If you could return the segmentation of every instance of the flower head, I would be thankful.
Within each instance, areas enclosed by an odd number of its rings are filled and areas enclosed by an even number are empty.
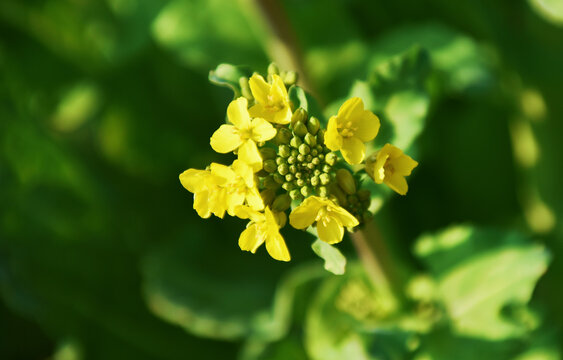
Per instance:
[[[248,207],[242,206],[238,206],[235,211],[237,217],[244,219],[251,219],[246,229],[242,232],[239,238],[239,246],[241,250],[248,251],[255,253],[258,248],[265,242],[267,251],[274,259],[282,261],[290,261],[290,255],[284,240],[279,231],[279,225],[273,212],[267,206],[263,213],[255,211]]]
[[[414,159],[405,154],[398,148],[390,144],[387,144],[366,162],[366,171],[371,178],[378,184],[384,183],[393,190],[401,195],[405,195],[408,190],[408,185],[404,176],[410,175],[412,171],[418,164]]]
[[[179,177],[182,184],[186,189],[194,194],[194,198],[193,207],[201,218],[208,218],[212,214],[223,219],[224,214],[227,209],[227,193],[223,186],[227,183],[227,179],[211,172],[212,171],[206,170],[189,169],[181,173]],[[218,164],[210,164],[213,166]]]
[[[340,108],[336,116],[332,116],[329,120],[325,137],[326,146],[333,151],[340,150],[344,158],[349,164],[353,165],[361,163],[365,156],[365,147],[364,143],[373,140],[377,134],[380,126],[380,122],[377,116],[368,110],[364,110],[364,105],[362,99],[355,97],[346,101]]]
[[[258,150],[256,143],[266,141],[272,139],[276,134],[275,128],[267,121],[261,118],[251,118],[247,109],[248,103],[247,98],[241,97],[231,102],[228,107],[227,112],[227,117],[232,124],[227,124],[221,125],[217,131],[213,134],[210,140],[211,147],[216,151],[220,153],[227,153],[238,149],[238,155],[241,160],[252,166],[255,171],[261,169],[262,165],[262,159]]]
[[[263,118],[273,123],[282,124],[286,124],[290,123],[292,114],[289,104],[289,97],[283,81],[279,75],[274,74],[272,84],[267,83],[262,76],[255,74],[250,78],[249,83],[252,94],[256,100],[256,104],[250,108],[250,114],[254,117]]]
[[[235,208],[246,203],[254,210],[262,210],[264,205],[256,184],[254,171],[249,165],[238,159],[230,166],[212,163],[210,167],[211,173],[218,177],[227,180],[220,185],[220,190],[225,192],[224,198],[226,203],[227,212],[233,217],[235,213]]]
[[[311,196],[306,199],[296,208],[291,213],[289,219],[292,226],[297,229],[304,229],[316,222],[317,231],[320,239],[330,244],[338,243],[342,240],[344,232],[344,227],[353,227],[359,225],[358,220],[345,209],[337,205],[331,200],[315,196]]]

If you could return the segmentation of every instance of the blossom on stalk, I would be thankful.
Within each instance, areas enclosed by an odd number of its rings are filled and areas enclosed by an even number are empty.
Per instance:
[[[371,178],[378,184],[384,183],[400,195],[406,195],[408,189],[408,185],[405,176],[409,176],[418,163],[398,148],[390,144],[387,144],[366,162],[366,171]]]
[[[232,124],[227,124],[221,125],[217,131],[213,134],[210,140],[211,147],[216,151],[220,153],[228,153],[238,149],[238,158],[252,166],[255,171],[261,170],[262,164],[262,159],[257,147],[257,143],[266,141],[271,139],[276,135],[276,131],[272,124],[261,118],[251,118],[247,109],[248,103],[247,98],[241,97],[230,103],[227,109],[227,115],[228,119]]]
[[[228,215],[235,216],[235,208],[246,203],[254,210],[262,210],[264,205],[256,184],[254,171],[251,166],[238,159],[236,159],[231,166],[227,166],[215,163],[211,164],[211,173],[226,180],[221,186],[221,190],[226,192],[224,196]]]
[[[331,117],[329,120],[325,137],[326,146],[333,151],[340,150],[344,158],[349,164],[354,165],[361,163],[365,157],[366,148],[364,143],[373,140],[376,136],[379,130],[380,124],[379,118],[369,110],[364,110],[364,105],[362,99],[355,97],[346,101],[340,108],[337,115]]]
[[[239,247],[244,251],[249,251],[253,253],[264,243],[268,252],[272,258],[281,261],[290,261],[291,258],[285,242],[279,231],[279,225],[273,212],[267,206],[263,212],[258,212],[246,206],[238,206],[235,211],[236,216],[243,219],[251,219],[246,228],[241,234],[239,238]]]
[[[299,206],[292,211],[289,217],[290,224],[297,229],[304,229],[316,222],[317,231],[320,239],[330,244],[338,243],[342,240],[344,233],[344,227],[353,227],[359,225],[359,221],[345,209],[337,205],[332,201],[328,199],[315,196],[310,196],[303,201]]]
[[[252,94],[257,103],[249,109],[251,116],[256,117],[263,118],[273,123],[280,124],[288,124],[291,120],[292,112],[289,103],[289,97],[283,81],[279,75],[272,75],[272,84],[267,83],[261,75],[255,74],[250,78],[249,83]]]
[[[227,179],[211,172],[210,170],[187,169],[179,176],[181,183],[186,189],[194,194],[193,207],[201,218],[208,218],[213,214],[222,219],[227,209],[227,202],[226,200],[227,194],[223,186],[227,183]],[[219,164],[211,163],[212,167]]]

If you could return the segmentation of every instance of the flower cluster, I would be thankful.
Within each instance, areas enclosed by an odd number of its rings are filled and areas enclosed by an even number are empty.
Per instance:
[[[316,228],[319,238],[331,245],[342,241],[345,228],[352,230],[370,217],[369,208],[371,197],[369,190],[359,189],[358,172],[363,170],[378,184],[384,183],[399,194],[405,195],[408,188],[405,178],[418,163],[389,143],[366,159],[366,143],[372,141],[378,134],[380,122],[377,116],[365,108],[362,99],[355,97],[344,102],[336,115],[330,118],[325,130],[317,117],[310,116],[304,108],[294,108],[287,91],[288,77],[282,78],[277,70],[269,71],[268,81],[258,74],[240,80],[247,85],[245,96],[234,99],[227,108],[228,124],[221,125],[210,138],[211,148],[220,153],[234,153],[237,157],[230,166],[213,163],[204,170],[188,169],[180,175],[181,184],[194,195],[193,205],[199,216],[206,219],[212,215],[222,218],[226,214],[250,221],[238,240],[240,248],[254,253],[264,242],[269,254],[276,260],[290,261],[290,253],[280,231],[288,222],[296,229]],[[366,165],[353,174],[350,165],[362,164]]]

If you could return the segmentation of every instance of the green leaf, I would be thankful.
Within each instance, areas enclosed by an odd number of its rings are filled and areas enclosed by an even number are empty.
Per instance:
[[[506,315],[505,311],[509,307],[526,305],[529,301],[537,281],[545,273],[549,259],[549,254],[543,246],[528,241],[525,237],[513,232],[505,232],[460,226],[451,228],[434,235],[427,235],[418,240],[415,250],[428,267],[436,281],[438,290],[455,330],[459,334],[493,340],[501,340],[525,334],[534,325]]]
[[[562,26],[563,24],[563,3],[558,0],[528,0],[528,2],[536,12],[539,15],[547,21],[553,23],[551,24]]]
[[[288,93],[289,99],[292,104],[294,109],[302,108],[306,110],[309,116],[314,116],[318,118],[323,126],[326,127],[326,120],[320,107],[316,100],[302,88],[298,86],[294,85],[289,88]]]
[[[319,239],[318,239],[312,244],[312,248],[315,253],[324,260],[324,268],[332,273],[337,275],[341,275],[345,273],[346,263],[346,259],[344,255],[335,247]]]
[[[219,64],[215,70],[210,71],[209,76],[209,81],[214,84],[221,86],[230,88],[234,93],[234,98],[240,97],[242,93],[241,88],[239,81],[242,77],[248,78],[253,74],[248,68],[222,63],[224,64]]]

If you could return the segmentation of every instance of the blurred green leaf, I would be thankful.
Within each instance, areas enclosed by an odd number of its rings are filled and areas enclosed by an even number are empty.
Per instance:
[[[499,340],[524,335],[533,324],[523,323],[515,319],[504,316],[503,311],[507,306],[526,305],[529,301],[536,283],[546,270],[550,255],[543,246],[532,243],[518,233],[511,233],[467,227],[454,227],[437,234],[424,236],[416,243],[416,252],[430,269],[437,282],[438,290],[457,333],[492,340]]]
[[[531,6],[536,12],[536,13],[547,21],[555,25],[563,26],[563,2],[556,0],[528,0],[528,2]]]
[[[346,263],[346,259],[344,255],[335,247],[319,239],[317,239],[311,246],[314,252],[320,257],[324,260],[324,268],[332,273],[337,275],[341,275],[345,273]]]
[[[252,75],[252,71],[246,67],[235,66],[230,64],[219,64],[215,70],[210,71],[209,76],[209,80],[214,84],[230,88],[234,93],[234,98],[240,97],[242,93],[239,81],[243,76],[247,78]]]

